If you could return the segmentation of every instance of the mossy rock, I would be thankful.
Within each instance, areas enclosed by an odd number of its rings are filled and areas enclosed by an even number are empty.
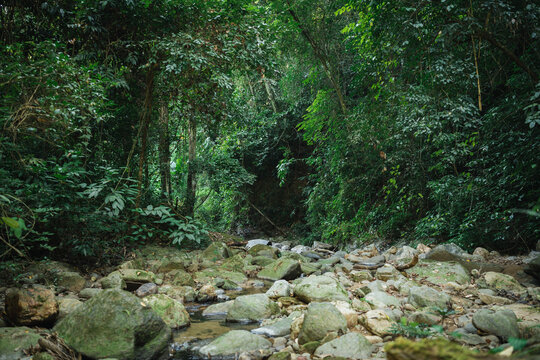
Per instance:
[[[171,330],[157,314],[149,307],[141,305],[141,300],[131,293],[117,289],[110,289],[102,292],[81,305],[59,322],[53,329],[68,345],[87,357],[101,359],[109,357],[121,360],[141,359],[151,359],[157,357],[165,352],[171,336]]]
[[[271,355],[268,360],[290,360],[291,358],[291,353],[286,351],[280,351],[282,352],[278,352]]]
[[[170,285],[179,286],[192,286],[196,285],[191,275],[187,272],[183,270],[179,269],[168,272],[164,276],[164,277],[165,282],[172,284]]]
[[[411,359],[434,360],[473,360],[477,359],[488,360],[500,360],[504,358],[497,356],[485,353],[480,353],[467,349],[460,345],[441,338],[433,339],[426,339],[419,341],[413,341],[402,338],[398,338],[397,340],[386,345],[384,349],[388,360],[407,360]]]
[[[258,273],[257,277],[261,279],[274,281],[282,279],[287,280],[292,280],[298,278],[302,273],[300,263],[299,261],[287,258],[276,260],[266,266]]]
[[[195,280],[200,283],[211,283],[213,279],[217,278],[221,278],[225,280],[229,280],[234,282],[240,284],[247,281],[247,277],[242,273],[229,271],[218,269],[213,268],[209,268],[195,273],[194,272],[193,276]]]
[[[310,354],[313,354],[317,348],[321,345],[321,342],[319,341],[311,341],[307,343],[305,343],[301,348],[303,349],[301,350]]]
[[[227,258],[229,258],[232,254],[230,250],[225,243],[219,242],[215,242],[211,244],[203,251],[201,256],[206,260],[213,262]]]
[[[228,271],[243,272],[244,267],[245,267],[248,263],[245,258],[243,258],[241,254],[237,254],[233,256],[224,260],[220,268]]]
[[[155,313],[170,327],[174,329],[182,328],[188,326],[190,323],[190,317],[183,304],[163,294],[156,294],[145,297],[143,301],[146,305],[150,306]]]
[[[267,257],[271,259],[277,259],[279,254],[279,250],[276,248],[266,245],[261,244],[257,244],[248,250],[248,254],[249,254],[254,257],[263,256]]]
[[[443,285],[449,282],[454,282],[460,284],[468,284],[470,281],[470,276],[468,270],[463,267],[459,262],[440,262],[429,260],[422,260],[415,266],[410,269],[406,270],[406,274],[417,276],[421,278],[426,278],[427,281],[439,285]]]
[[[37,345],[40,338],[40,336],[36,330],[26,327],[7,327],[3,328],[0,328],[0,359],[5,360],[17,360],[24,357],[23,351]]]

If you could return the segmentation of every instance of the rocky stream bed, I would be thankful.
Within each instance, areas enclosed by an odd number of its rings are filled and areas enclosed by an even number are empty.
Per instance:
[[[284,360],[339,359],[492,359],[513,358],[536,359],[540,358],[540,248],[525,256],[506,257],[479,247],[471,254],[450,243],[431,248],[425,245],[392,247],[380,252],[375,244],[349,251],[336,251],[326,244],[316,243],[311,247],[257,239],[241,244],[214,242],[204,250],[191,252],[149,245],[137,251],[131,259],[107,274],[80,274],[77,269],[63,263],[50,261],[33,264],[17,277],[17,286],[0,288],[0,305],[3,309],[0,325],[0,360],[22,359],[200,359],[219,358]]]

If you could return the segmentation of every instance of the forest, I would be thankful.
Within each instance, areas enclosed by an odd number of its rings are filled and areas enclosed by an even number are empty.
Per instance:
[[[322,0],[54,0],[50,1],[6,0],[0,6],[0,256],[5,266],[18,259],[70,259],[91,263],[113,263],[141,244],[168,244],[187,249],[202,247],[225,233],[251,239],[261,234],[295,240],[302,244],[325,242],[341,248],[374,242],[425,244],[454,243],[469,251],[478,246],[511,254],[531,250],[540,236],[540,173],[537,166],[540,152],[539,5],[525,0],[414,1]]]
[[[0,360],[470,360],[538,360],[540,346],[540,2],[524,0],[0,0]]]

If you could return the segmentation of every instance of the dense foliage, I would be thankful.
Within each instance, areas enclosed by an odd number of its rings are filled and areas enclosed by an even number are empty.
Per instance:
[[[209,230],[249,234],[246,229],[255,229],[308,241],[321,240],[343,245],[375,239],[415,242],[455,242],[464,247],[482,246],[509,251],[526,249],[540,236],[540,179],[537,162],[540,151],[539,6],[527,1],[445,1],[283,0],[261,1],[237,0],[156,0],[10,1],[0,4],[0,220],[0,257],[83,255],[86,260],[110,259],[141,242],[160,241],[188,247],[208,240]]]

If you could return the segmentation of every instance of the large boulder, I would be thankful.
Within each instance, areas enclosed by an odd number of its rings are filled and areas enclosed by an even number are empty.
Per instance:
[[[8,318],[16,325],[48,325],[55,321],[58,313],[58,304],[53,291],[49,289],[39,286],[26,289],[8,289],[5,299],[5,307]]]
[[[417,308],[433,308],[446,310],[452,307],[450,296],[445,293],[436,290],[430,287],[424,285],[420,287],[415,287],[411,288],[410,293],[408,298],[408,302],[412,305]]]
[[[458,246],[450,243],[448,244],[442,244],[437,246],[426,254],[426,259],[435,261],[444,262],[452,261],[460,263],[463,266],[470,271],[474,269],[482,271],[495,271],[499,272],[503,270],[503,266],[493,263],[486,263],[483,257],[469,254]]]
[[[300,262],[289,258],[282,258],[271,263],[266,266],[258,273],[257,277],[261,279],[269,280],[274,281],[283,279],[286,280],[291,280],[295,279],[301,275],[302,273]]]
[[[314,301],[322,302],[342,300],[343,301],[349,301],[349,297],[347,292],[343,286],[334,278],[327,276],[319,276],[311,275],[311,276],[301,279],[294,288],[294,296],[307,303]]]
[[[164,275],[164,279],[166,282],[174,286],[192,286],[196,285],[191,275],[187,272],[185,270],[177,269],[178,270],[173,270]]]
[[[206,317],[219,316],[226,315],[231,307],[234,301],[235,300],[231,300],[229,301],[213,304],[207,307],[202,313],[202,315]]]
[[[470,282],[470,276],[468,270],[463,267],[460,263],[456,262],[420,261],[417,265],[405,271],[407,274],[421,278],[425,278],[429,282],[439,285],[443,285],[449,282],[453,282],[464,285]]]
[[[349,359],[365,359],[370,357],[373,346],[361,333],[351,332],[324,344],[316,349],[314,355],[322,358],[328,356],[337,357],[341,357]]]
[[[479,286],[483,286],[495,291],[504,291],[512,294],[516,296],[522,296],[527,293],[527,289],[520,285],[518,281],[512,276],[496,272],[486,272],[477,282]]]
[[[240,353],[268,349],[272,346],[271,342],[261,336],[253,334],[245,330],[233,330],[219,337],[207,345],[200,348],[199,351],[203,356],[220,356],[240,354]]]
[[[244,274],[240,272],[228,271],[221,269],[215,269],[209,268],[195,273],[193,276],[196,282],[203,283],[211,283],[214,279],[219,278],[232,281],[238,284],[245,282],[248,278]]]
[[[365,313],[362,317],[362,322],[366,329],[375,335],[380,336],[384,336],[389,334],[392,327],[394,323],[385,311],[381,310],[370,310]]]
[[[237,297],[229,309],[227,314],[226,321],[233,322],[256,322],[270,317],[275,314],[279,313],[279,307],[276,302],[271,301],[269,297],[264,294],[256,294],[252,295],[245,295]]]
[[[161,317],[161,318],[170,328],[182,328],[188,326],[190,323],[190,317],[183,304],[163,294],[158,294],[152,295],[146,297],[142,300],[144,304],[151,307],[154,312]]]
[[[74,311],[77,307],[81,305],[82,303],[80,300],[72,298],[63,298],[58,301],[59,305],[58,320],[60,320],[70,313]]]
[[[232,253],[231,252],[227,245],[221,242],[214,242],[208,246],[202,253],[203,258],[212,262],[230,257]]]
[[[485,309],[479,309],[473,316],[472,321],[474,326],[485,333],[497,335],[506,341],[508,338],[513,337],[517,338],[520,334],[516,315],[510,310],[505,310],[497,311]]]
[[[86,280],[79,273],[75,272],[60,272],[56,274],[55,281],[57,286],[66,290],[74,292],[78,292],[85,288]]]
[[[298,343],[301,345],[309,342],[322,340],[329,332],[336,332],[341,335],[347,331],[347,321],[341,312],[331,303],[311,303],[308,307],[298,338]]]
[[[259,244],[254,246],[248,250],[248,254],[254,257],[260,256],[264,256],[273,259],[277,259],[279,253],[279,249],[267,245]]]
[[[398,307],[401,305],[399,299],[382,291],[375,291],[371,292],[365,296],[365,300],[372,305],[373,309],[380,309],[388,307]]]
[[[288,297],[292,295],[292,289],[290,284],[285,280],[277,280],[279,281],[275,281],[268,291],[267,290],[266,294],[268,297],[273,298]]]
[[[77,308],[56,324],[53,330],[70,346],[87,357],[100,359],[104,358],[129,359],[152,359],[166,351],[168,342],[171,336],[171,330],[159,316],[149,307],[141,305],[141,300],[131,293],[118,289],[109,289],[98,294]]]
[[[271,337],[279,337],[289,335],[291,331],[291,327],[293,320],[299,315],[294,313],[289,316],[281,319],[271,324],[251,330],[251,332],[255,334],[268,336]]]
[[[183,303],[194,302],[196,297],[196,292],[192,287],[188,286],[178,286],[164,285],[158,288],[158,294],[164,294]]]
[[[23,359],[24,355],[23,351],[37,345],[40,338],[38,331],[27,327],[2,327],[0,330],[0,360],[16,360]]]

